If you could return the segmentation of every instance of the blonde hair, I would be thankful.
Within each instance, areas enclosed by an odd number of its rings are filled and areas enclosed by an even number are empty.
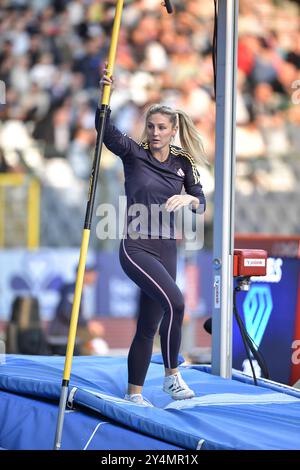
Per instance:
[[[147,137],[147,122],[150,116],[160,113],[168,116],[174,128],[178,125],[180,142],[182,147],[193,159],[198,164],[208,163],[207,162],[201,136],[190,117],[182,110],[174,110],[166,105],[154,104],[147,110],[145,121],[145,125],[142,136],[142,141],[146,141]]]

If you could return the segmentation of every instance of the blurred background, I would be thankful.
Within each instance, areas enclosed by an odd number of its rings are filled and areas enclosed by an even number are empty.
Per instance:
[[[0,326],[3,340],[7,334],[7,321],[12,319],[16,298],[20,298],[22,315],[45,333],[46,350],[56,354],[57,340],[49,338],[49,326],[57,313],[63,287],[74,282],[80,247],[88,187],[96,137],[94,117],[99,95],[99,73],[107,56],[116,1],[111,0],[2,0],[0,10],[0,78],[2,86],[0,113]],[[277,0],[239,0],[239,28],[236,150],[236,220],[237,246],[269,248],[269,284],[272,291],[272,318],[276,317],[277,296],[284,302],[277,315],[290,319],[290,330],[295,332],[298,291],[300,216],[299,184],[300,172],[300,69],[300,2]],[[141,116],[152,103],[161,102],[184,110],[191,116],[201,133],[209,164],[200,168],[201,180],[208,202],[206,215],[204,248],[200,252],[188,254],[179,246],[178,283],[185,294],[187,307],[182,350],[199,359],[209,360],[211,338],[202,328],[203,321],[211,315],[212,285],[211,265],[213,224],[215,109],[213,82],[212,45],[214,22],[214,0],[174,0],[176,15],[167,15],[159,0],[126,0],[115,71],[116,87],[111,99],[112,117],[116,126],[138,141],[142,130]],[[87,283],[82,304],[84,325],[94,321],[92,337],[103,339],[104,343],[90,349],[91,354],[118,353],[128,348],[134,329],[139,297],[136,287],[123,274],[118,261],[118,240],[100,240],[95,230],[99,219],[95,213],[88,261],[98,273],[93,283]],[[118,197],[125,194],[122,161],[103,148],[96,206],[100,203],[118,204]],[[273,378],[289,382],[293,334],[289,332],[284,377],[274,372]],[[32,303],[23,305],[23,299],[36,299],[38,315],[32,314]],[[283,296],[282,278],[287,275],[287,298]],[[271,349],[279,348],[280,332],[271,343]],[[24,352],[15,345],[11,352]],[[20,327],[15,313],[16,331]],[[32,339],[34,344],[44,339]]]

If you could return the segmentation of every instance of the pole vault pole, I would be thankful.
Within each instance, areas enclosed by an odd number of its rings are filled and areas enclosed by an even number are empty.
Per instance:
[[[103,90],[102,101],[99,105],[100,109],[100,116],[98,124],[98,130],[93,165],[90,178],[88,199],[84,227],[83,232],[75,290],[74,301],[72,309],[68,340],[61,390],[58,417],[55,438],[54,450],[60,450],[62,435],[65,411],[67,400],[71,369],[75,343],[78,319],[86,261],[90,235],[91,224],[95,198],[99,170],[104,133],[110,97],[111,85],[105,85]],[[124,0],[118,0],[117,3],[114,21],[108,61],[108,75],[112,77],[115,61]]]

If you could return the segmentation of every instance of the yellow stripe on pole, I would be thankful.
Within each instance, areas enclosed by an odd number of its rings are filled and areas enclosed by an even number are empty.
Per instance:
[[[73,356],[76,337],[77,326],[83,285],[83,281],[85,269],[87,253],[88,249],[90,234],[90,229],[84,229],[83,232],[82,242],[81,246],[79,263],[76,282],[75,292],[73,305],[72,310],[68,341],[64,371],[64,375],[63,376],[64,380],[69,381],[70,377]]]
[[[29,185],[28,198],[28,210],[27,233],[27,245],[29,249],[35,249],[39,246],[40,224],[40,183],[36,180],[32,180]]]
[[[23,184],[25,179],[24,175],[11,173],[6,173],[8,174],[0,174],[0,182],[1,186],[9,186],[11,185],[18,186]]]
[[[108,65],[108,74],[110,78],[113,74],[113,72],[115,61],[118,42],[119,33],[121,22],[122,13],[124,0],[118,0],[116,8],[115,18],[113,27],[111,43],[109,52]],[[104,87],[102,99],[102,105],[109,105],[111,86],[106,84]]]

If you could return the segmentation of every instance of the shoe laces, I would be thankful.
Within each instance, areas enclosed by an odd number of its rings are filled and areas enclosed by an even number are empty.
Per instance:
[[[173,391],[177,392],[182,390],[186,390],[188,388],[184,381],[179,373],[177,373],[172,376],[169,377],[172,377],[172,382],[169,387]]]

